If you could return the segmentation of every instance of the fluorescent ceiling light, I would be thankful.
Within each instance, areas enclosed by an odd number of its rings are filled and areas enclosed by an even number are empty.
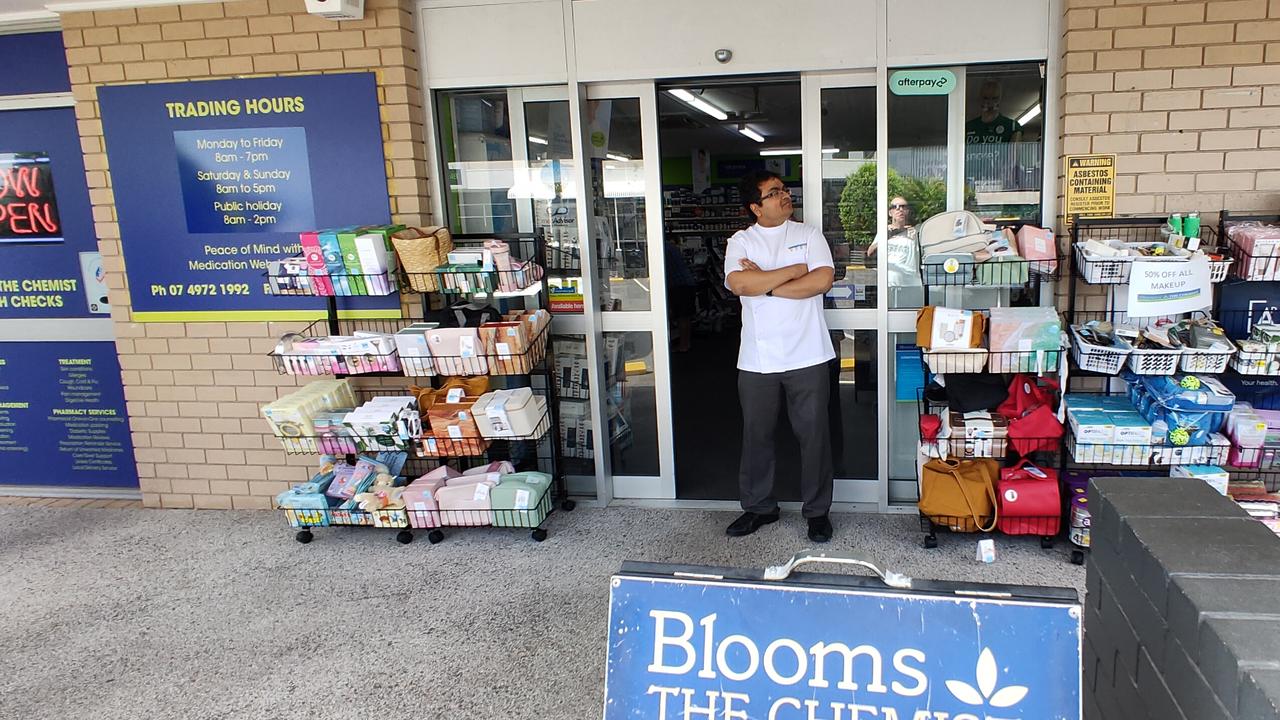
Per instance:
[[[529,142],[536,144],[545,145],[549,145],[549,141],[544,138],[530,135],[528,138]]]
[[[782,148],[776,149],[761,150],[759,154],[764,157],[777,156],[784,156],[801,155],[803,151],[799,148]],[[840,151],[836,148],[823,148],[821,152],[825,155],[834,155]]]
[[[679,99],[683,102],[698,110],[719,120],[725,120],[729,117],[725,111],[684,89],[674,89],[667,91],[673,96]]]
[[[624,162],[630,161],[632,158],[624,155],[613,153],[606,153],[606,158],[617,161]]]
[[[739,128],[739,132],[743,135],[759,143],[763,143],[766,140],[764,136],[752,129],[746,126]]]
[[[1037,103],[1025,112],[1017,121],[1019,125],[1025,125],[1038,116],[1041,112],[1041,105]]]

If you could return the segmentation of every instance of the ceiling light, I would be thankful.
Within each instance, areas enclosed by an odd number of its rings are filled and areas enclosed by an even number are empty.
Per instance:
[[[801,155],[803,151],[799,148],[780,148],[776,149],[761,150],[759,154],[764,157],[777,156],[788,156]],[[823,148],[821,152],[825,155],[834,155],[840,151],[836,148]]]
[[[626,162],[631,160],[631,158],[625,155],[613,153],[606,153],[606,158],[609,159],[621,162]]]
[[[1037,103],[1025,112],[1017,121],[1019,125],[1025,125],[1041,114],[1041,105]]]
[[[746,126],[739,128],[739,132],[743,135],[759,143],[763,143],[766,139],[764,136],[752,129]]]
[[[684,89],[674,89],[667,91],[673,96],[677,98],[696,109],[719,120],[725,120],[729,117],[725,111],[701,98]]]
[[[536,144],[545,145],[549,145],[549,141],[544,138],[530,135],[528,138],[529,142]]]

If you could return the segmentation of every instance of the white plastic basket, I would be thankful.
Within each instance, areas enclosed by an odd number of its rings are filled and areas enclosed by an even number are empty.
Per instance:
[[[1134,256],[1130,255],[1101,257],[1092,257],[1084,253],[1083,243],[1077,243],[1074,250],[1076,254],[1078,268],[1086,282],[1092,284],[1125,284],[1129,282],[1134,260],[1161,262],[1184,262],[1191,257],[1190,251],[1167,246],[1171,254],[1162,256]],[[1128,248],[1149,245],[1153,243],[1120,243],[1113,240],[1110,245],[1117,248]]]
[[[926,362],[931,371],[936,374],[959,373],[980,373],[984,371],[987,363],[989,351],[985,348],[974,348],[972,349],[958,349],[924,350],[923,354]]]
[[[1181,372],[1194,373],[1215,374],[1224,372],[1236,351],[1233,345],[1232,349],[1218,351],[1218,350],[1183,348],[1180,363]]]
[[[1261,376],[1280,376],[1280,352],[1271,351],[1257,352],[1246,352],[1242,350],[1230,358],[1230,366],[1242,375]]]
[[[1172,375],[1177,371],[1180,358],[1183,351],[1179,349],[1143,349],[1133,348],[1128,358],[1128,364],[1131,371],[1139,375]]]
[[[1123,345],[1119,347],[1106,347],[1095,345],[1086,341],[1081,337],[1078,326],[1071,326],[1073,357],[1079,369],[1086,371],[1095,372],[1110,375],[1115,375],[1119,373],[1130,354],[1132,347],[1122,339],[1118,340]]]
[[[1222,260],[1209,262],[1211,283],[1219,283],[1224,281],[1228,276],[1231,267],[1233,263],[1233,259],[1227,258]]]

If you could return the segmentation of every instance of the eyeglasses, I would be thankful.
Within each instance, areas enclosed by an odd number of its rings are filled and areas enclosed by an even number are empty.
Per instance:
[[[888,207],[892,210],[904,210],[909,208],[909,204],[892,204]]]
[[[789,197],[792,195],[792,191],[785,187],[776,188],[761,197],[761,203],[775,197],[779,197],[785,195]]]

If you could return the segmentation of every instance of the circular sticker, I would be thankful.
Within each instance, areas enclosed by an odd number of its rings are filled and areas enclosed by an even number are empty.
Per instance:
[[[943,267],[945,272],[949,274],[952,274],[958,271],[960,264],[958,259],[954,258],[948,258],[944,263]]]
[[[594,148],[602,148],[605,146],[606,138],[604,132],[596,130],[591,133],[590,140]]]
[[[1008,489],[1004,494],[1004,498],[1007,502],[1012,503],[1016,502],[1018,498],[1018,494],[1016,490],[1012,489]]]

